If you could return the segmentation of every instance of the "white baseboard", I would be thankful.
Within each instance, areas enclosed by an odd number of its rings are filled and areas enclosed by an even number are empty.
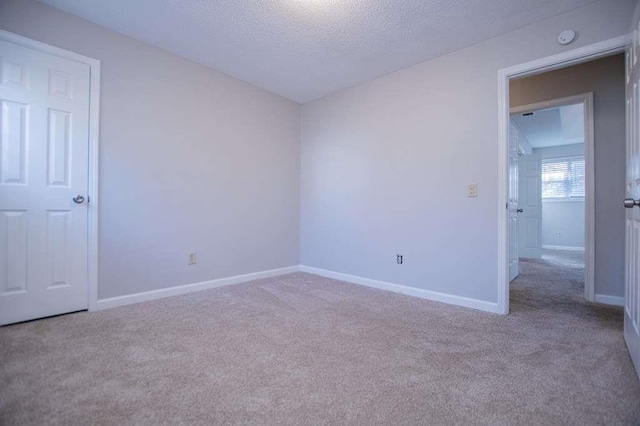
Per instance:
[[[91,311],[95,311],[149,301],[172,296],[180,295],[203,290],[242,283],[254,280],[293,273],[299,271],[299,265],[247,274],[189,284],[150,291],[98,300]]]
[[[595,302],[605,304],[620,306],[624,306],[624,297],[605,295],[599,294],[595,294]]]
[[[558,250],[577,251],[585,251],[585,248],[583,247],[562,246],[548,245],[542,245],[543,250],[544,249]]]
[[[365,286],[430,300],[479,310],[494,313],[498,313],[498,308],[497,303],[432,291],[365,278],[307,266],[300,265],[300,271],[325,277]]]
[[[134,304],[179,295],[246,282],[259,279],[288,274],[300,271],[369,287],[425,299],[479,310],[493,313],[497,313],[497,303],[432,291],[355,276],[302,265],[288,267],[264,271],[172,287],[127,295],[98,300],[90,311],[96,311]],[[596,295],[596,302],[615,304],[615,303],[597,300],[600,296],[608,300],[616,297]]]

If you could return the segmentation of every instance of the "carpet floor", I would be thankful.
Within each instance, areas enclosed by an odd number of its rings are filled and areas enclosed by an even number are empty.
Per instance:
[[[379,424],[640,424],[640,385],[622,339],[622,308],[585,303],[581,295],[581,268],[545,260],[521,262],[521,275],[512,285],[511,315],[501,316],[390,293],[302,273],[288,275],[89,314],[84,312],[40,320],[0,328],[0,425],[84,424]]]

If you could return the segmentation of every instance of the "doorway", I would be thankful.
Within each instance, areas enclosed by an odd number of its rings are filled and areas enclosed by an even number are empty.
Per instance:
[[[557,268],[565,267],[581,275],[584,298],[588,301],[594,302],[595,237],[594,222],[594,188],[595,184],[593,94],[589,92],[572,96],[510,107],[510,175],[510,215],[510,271],[509,282],[513,281],[519,275],[519,265],[523,262],[535,262]],[[535,84],[535,81],[523,81],[520,86]],[[615,63],[605,64],[615,70]],[[548,82],[557,77],[549,76]]]
[[[89,309],[97,299],[97,243],[98,193],[97,189],[99,62],[95,60],[0,30],[0,242],[0,325]]]
[[[509,314],[509,308],[510,242],[510,236],[513,226],[510,216],[509,194],[510,186],[509,178],[511,157],[509,143],[510,103],[510,82],[520,78],[533,76],[552,71],[564,69],[568,67],[611,56],[624,52],[628,45],[628,37],[624,36],[568,51],[555,55],[503,69],[498,72],[499,109],[498,166],[498,219],[500,225],[498,231],[498,314]],[[614,265],[612,269],[624,271],[624,265]],[[560,84],[560,88],[572,82],[567,80],[564,85]],[[577,93],[585,93],[585,89]],[[562,96],[553,96],[557,98]]]

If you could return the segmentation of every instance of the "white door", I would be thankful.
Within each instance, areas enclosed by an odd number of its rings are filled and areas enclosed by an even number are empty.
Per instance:
[[[509,258],[509,282],[518,277],[519,271],[518,217],[518,198],[519,184],[518,186],[519,173],[518,169],[519,165],[519,130],[510,122],[509,142],[510,140],[509,161]]]
[[[540,259],[542,256],[542,216],[541,193],[541,159],[540,154],[533,150],[533,154],[521,156],[519,160],[519,210],[521,213],[519,219],[519,254],[521,258],[531,258]]]
[[[88,277],[87,260],[88,216],[87,201],[76,196],[86,197],[88,186],[89,65],[84,64],[0,40],[0,325],[86,309],[88,308],[87,285]]]
[[[640,377],[640,208],[634,205],[634,200],[640,200],[640,96],[639,92],[640,66],[637,55],[637,37],[635,37],[634,44],[626,53],[627,63],[626,91],[627,129],[626,198],[625,202],[626,212],[626,245],[625,298],[624,321],[624,336],[637,371]]]

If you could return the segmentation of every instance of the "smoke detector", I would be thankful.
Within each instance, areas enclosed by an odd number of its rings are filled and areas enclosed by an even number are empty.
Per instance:
[[[566,31],[562,31],[558,37],[558,43],[561,45],[566,45],[570,44],[574,40],[576,36],[576,32],[572,30],[564,30]]]

